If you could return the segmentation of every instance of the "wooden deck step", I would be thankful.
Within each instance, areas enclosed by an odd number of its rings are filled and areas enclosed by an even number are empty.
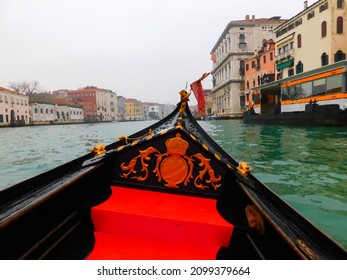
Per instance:
[[[96,243],[94,251],[102,252],[101,247],[108,242],[110,247],[114,247],[114,252],[131,247],[129,242],[136,242],[138,246],[146,246],[150,243],[149,249],[152,253],[147,253],[142,257],[160,255],[164,245],[167,251],[175,252],[174,248],[179,248],[187,253],[176,255],[190,259],[189,252],[194,249],[196,252],[201,251],[201,247],[205,247],[208,257],[215,256],[216,251],[222,246],[228,246],[233,227],[220,216],[216,209],[216,201],[212,199],[201,198],[170,194],[128,188],[120,187],[112,187],[112,195],[108,200],[92,209],[92,218],[95,228]],[[118,259],[119,252],[113,257],[107,254],[103,257]],[[141,259],[140,255],[137,257],[132,254],[132,258]],[[192,247],[188,250],[184,250],[180,244],[187,248]],[[155,249],[155,244],[161,245],[158,247],[159,251]],[[172,259],[173,252],[166,257]],[[119,244],[122,239],[123,245]],[[104,255],[99,252],[99,256]]]

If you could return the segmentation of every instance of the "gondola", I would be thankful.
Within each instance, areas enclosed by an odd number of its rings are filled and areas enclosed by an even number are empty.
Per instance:
[[[117,141],[107,146],[97,145],[87,154],[51,170],[19,183],[0,192],[0,258],[7,260],[27,259],[72,260],[224,260],[233,259],[244,260],[273,259],[347,259],[347,253],[344,248],[302,216],[252,175],[250,166],[243,162],[238,162],[227,153],[202,129],[189,110],[189,92],[182,90],[175,110],[165,118],[129,136],[120,136]]]

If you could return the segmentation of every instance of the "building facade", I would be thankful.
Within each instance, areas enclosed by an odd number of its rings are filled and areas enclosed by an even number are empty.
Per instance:
[[[81,89],[69,91],[68,96],[69,101],[70,100],[71,104],[75,104],[80,105],[84,108],[84,115],[86,120],[93,121],[114,121],[118,120],[117,94],[109,90],[101,89],[94,87],[86,87]]]
[[[118,116],[117,120],[120,121],[124,121],[125,119],[126,112],[125,109],[125,102],[126,98],[122,96],[117,96],[117,104]]]
[[[260,49],[264,42],[274,38],[274,29],[286,21],[278,17],[274,17],[267,19],[263,18],[257,19],[253,16],[246,16],[245,20],[231,21],[227,26],[216,43],[211,52],[211,57],[213,64],[211,73],[213,77],[212,100],[212,114],[217,117],[241,117],[245,106],[244,85],[245,61],[254,56],[254,51]]]
[[[32,103],[32,124],[44,124],[67,123],[75,123],[84,122],[83,108],[69,105],[45,104],[47,103]]]
[[[246,108],[252,108],[254,104],[253,99],[260,99],[259,91],[254,91],[253,89],[260,86],[274,81],[276,72],[275,67],[275,41],[271,40],[265,41],[261,49],[257,51],[255,56],[245,61],[245,72],[244,85],[245,89],[243,94],[245,97],[245,102]]]
[[[136,99],[132,98],[127,98],[125,101],[125,120],[129,121],[133,121],[144,120],[144,117],[143,106],[142,102]]]
[[[23,125],[27,125],[31,123],[31,109],[29,105],[29,100],[27,96],[17,93],[11,90],[6,88],[0,87],[0,126],[10,126]]]
[[[253,100],[255,112],[264,115],[287,113],[296,113],[306,111],[306,106],[311,104],[318,105],[336,105],[342,110],[347,109],[347,63],[346,59],[347,47],[347,11],[346,0],[320,0],[309,6],[305,0],[303,11],[299,13],[286,22],[275,29],[276,36],[275,45],[276,81],[271,83],[254,88],[257,97]]]
[[[276,75],[278,80],[308,71],[346,59],[347,45],[347,38],[346,34],[347,24],[347,11],[346,0],[320,0],[308,7],[306,0],[304,4],[304,10],[286,22],[275,29],[276,39],[275,37],[276,47]]]

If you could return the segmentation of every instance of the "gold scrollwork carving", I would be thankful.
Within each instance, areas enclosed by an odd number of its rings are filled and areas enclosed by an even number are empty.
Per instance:
[[[179,184],[183,183],[186,187],[193,177],[194,163],[198,161],[199,174],[194,180],[194,186],[199,189],[205,190],[204,189],[209,188],[208,183],[215,191],[220,187],[221,175],[216,176],[214,171],[210,164],[210,160],[205,157],[200,153],[194,154],[191,156],[187,156],[186,153],[189,148],[189,144],[186,140],[182,139],[180,134],[178,132],[175,137],[168,139],[165,143],[167,150],[166,152],[162,153],[153,147],[148,147],[147,149],[139,151],[139,155],[134,157],[127,163],[123,162],[120,166],[123,172],[120,176],[124,178],[129,178],[142,182],[148,178],[149,174],[149,162],[152,157],[156,157],[155,167],[153,171],[158,179],[158,182],[165,181],[165,186],[172,188],[179,188]]]

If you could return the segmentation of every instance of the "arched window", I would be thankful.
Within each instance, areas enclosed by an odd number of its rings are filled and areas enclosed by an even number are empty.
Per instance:
[[[245,36],[244,34],[240,34],[239,37],[239,47],[241,50],[245,50],[246,48],[246,43]]]
[[[328,55],[325,53],[323,53],[321,57],[321,64],[322,66],[327,65],[329,64]]]
[[[302,38],[301,34],[298,34],[297,37],[297,47],[300,48],[302,47]]]
[[[346,58],[346,54],[344,53],[340,50],[338,51],[334,54],[334,61],[337,62],[343,60],[347,59]]]
[[[343,34],[343,17],[338,17],[337,20],[337,34]]]
[[[321,25],[321,36],[322,38],[326,37],[327,33],[327,25],[326,21],[323,21]]]
[[[296,66],[296,73],[298,74],[303,72],[303,64],[300,60]]]

